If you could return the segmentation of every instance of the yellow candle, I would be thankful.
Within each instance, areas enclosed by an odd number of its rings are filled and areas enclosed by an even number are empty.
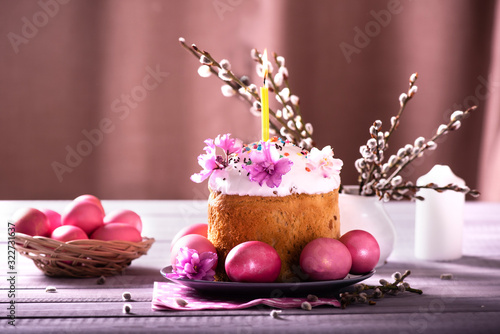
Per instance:
[[[262,57],[263,61],[264,83],[263,87],[261,87],[261,119],[262,123],[261,127],[262,131],[262,140],[266,142],[269,138],[269,104],[268,89],[266,85],[266,79],[268,74],[267,53],[265,49]]]

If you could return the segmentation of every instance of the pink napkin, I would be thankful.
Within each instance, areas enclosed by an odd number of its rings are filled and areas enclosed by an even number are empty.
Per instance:
[[[281,309],[288,308],[300,308],[302,303],[309,300],[305,298],[295,298],[291,297],[279,298],[264,298],[254,299],[241,297],[235,298],[225,296],[218,298],[199,294],[192,288],[167,282],[155,282],[154,287],[152,305],[152,310],[194,310],[221,309],[232,310],[248,308],[259,305],[265,305]],[[330,305],[336,307],[340,307],[339,301],[334,298],[319,298],[316,302],[309,301],[311,306],[326,305]],[[186,305],[183,301],[187,302]]]

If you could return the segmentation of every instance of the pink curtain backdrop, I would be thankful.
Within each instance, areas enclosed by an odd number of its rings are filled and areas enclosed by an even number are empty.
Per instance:
[[[224,98],[220,92],[221,83],[215,78],[200,78],[197,73],[199,62],[178,44],[179,36],[211,52],[216,59],[229,59],[233,69],[239,75],[248,74],[256,84],[260,84],[250,54],[251,49],[275,51],[286,58],[293,93],[299,96],[305,121],[313,123],[316,146],[331,145],[345,164],[342,172],[343,184],[355,184],[357,176],[353,164],[359,156],[359,146],[367,142],[369,125],[379,118],[387,129],[391,115],[397,114],[399,95],[407,90],[409,76],[418,70],[418,94],[410,103],[398,130],[391,140],[391,153],[420,136],[431,137],[441,123],[446,123],[453,111],[477,104],[479,109],[462,124],[461,128],[440,141],[437,150],[428,153],[403,175],[413,181],[436,164],[446,164],[471,187],[482,192],[481,200],[500,201],[500,72],[500,7],[497,1],[452,0],[298,1],[230,0],[142,1],[21,0],[2,2],[0,14],[0,155],[0,199],[70,199],[86,192],[107,199],[206,199],[207,183],[193,184],[188,177],[200,169],[196,158],[202,151],[204,139],[229,132],[247,142],[260,139],[260,123],[237,98]]]

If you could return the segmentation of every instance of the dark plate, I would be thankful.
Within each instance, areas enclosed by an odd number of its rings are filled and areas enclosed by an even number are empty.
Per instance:
[[[372,276],[375,272],[375,270],[363,275],[348,275],[346,278],[338,280],[320,281],[281,283],[256,283],[234,282],[226,282],[180,279],[167,278],[167,274],[172,273],[172,267],[168,266],[160,270],[160,273],[168,280],[174,283],[192,288],[202,293],[207,293],[247,295],[266,295],[272,297],[280,297],[286,295],[325,293],[334,293],[343,288],[362,281]]]

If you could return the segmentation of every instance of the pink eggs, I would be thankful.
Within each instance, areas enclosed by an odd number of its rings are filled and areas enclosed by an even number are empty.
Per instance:
[[[13,214],[12,219],[15,225],[15,230],[19,233],[23,233],[32,236],[50,236],[50,225],[49,221],[47,217],[44,213],[37,209],[33,208],[23,208],[18,210]]]
[[[236,246],[227,254],[225,265],[225,269],[228,276],[231,281],[242,282],[273,282],[278,278],[281,268],[281,260],[276,250],[271,246],[266,243],[258,241],[247,241]]]
[[[113,241],[118,240],[123,241],[138,242],[142,241],[142,237],[139,231],[132,226],[128,224],[124,223],[109,223],[103,225],[95,230],[91,235],[90,239],[94,239],[106,241]]]
[[[80,227],[88,236],[98,228],[103,225],[103,220],[104,216],[103,211],[98,205],[91,201],[86,201],[82,200],[78,201],[75,200],[68,205],[65,210],[61,218],[62,225],[72,225]]]
[[[176,262],[177,255],[181,247],[185,247],[196,250],[200,254],[204,252],[210,252],[217,253],[215,248],[211,242],[207,238],[197,234],[190,234],[182,237],[176,242],[172,248],[170,258],[171,263],[173,266]],[[213,268],[215,268],[217,263],[215,263]]]
[[[119,209],[121,210],[116,210],[106,215],[103,220],[104,224],[113,223],[117,222],[129,224],[135,228],[140,232],[142,232],[142,220],[138,214],[131,210],[123,209]]]
[[[336,239],[328,238],[318,238],[308,243],[301,252],[300,261],[300,265],[303,271],[308,274],[310,279],[314,281],[343,279],[348,274],[352,264],[351,254],[345,245]]]
[[[376,239],[368,232],[361,230],[351,230],[343,235],[339,240],[341,242],[346,246],[350,253],[352,258],[352,265],[350,271],[351,274],[363,274],[369,272],[375,268],[380,256],[380,248]]]
[[[60,226],[55,229],[52,233],[50,237],[55,240],[62,241],[60,242],[65,242],[75,240],[89,239],[86,233],[80,228],[76,226],[70,225],[63,225],[65,226]]]
[[[50,209],[42,209],[39,211],[43,212],[46,216],[49,222],[50,227],[50,231],[49,235],[53,231],[58,227],[62,225],[61,222],[61,215],[57,212]]]
[[[105,212],[104,209],[100,200],[100,199],[93,195],[88,194],[84,194],[84,195],[79,196],[72,201],[77,202],[90,202],[98,206],[101,210],[104,216]]]
[[[204,223],[199,223],[201,224],[196,224],[188,226],[180,230],[174,237],[171,243],[170,249],[172,250],[173,247],[176,242],[182,237],[186,235],[193,234],[197,234],[203,236],[207,239],[208,229],[208,224]]]

